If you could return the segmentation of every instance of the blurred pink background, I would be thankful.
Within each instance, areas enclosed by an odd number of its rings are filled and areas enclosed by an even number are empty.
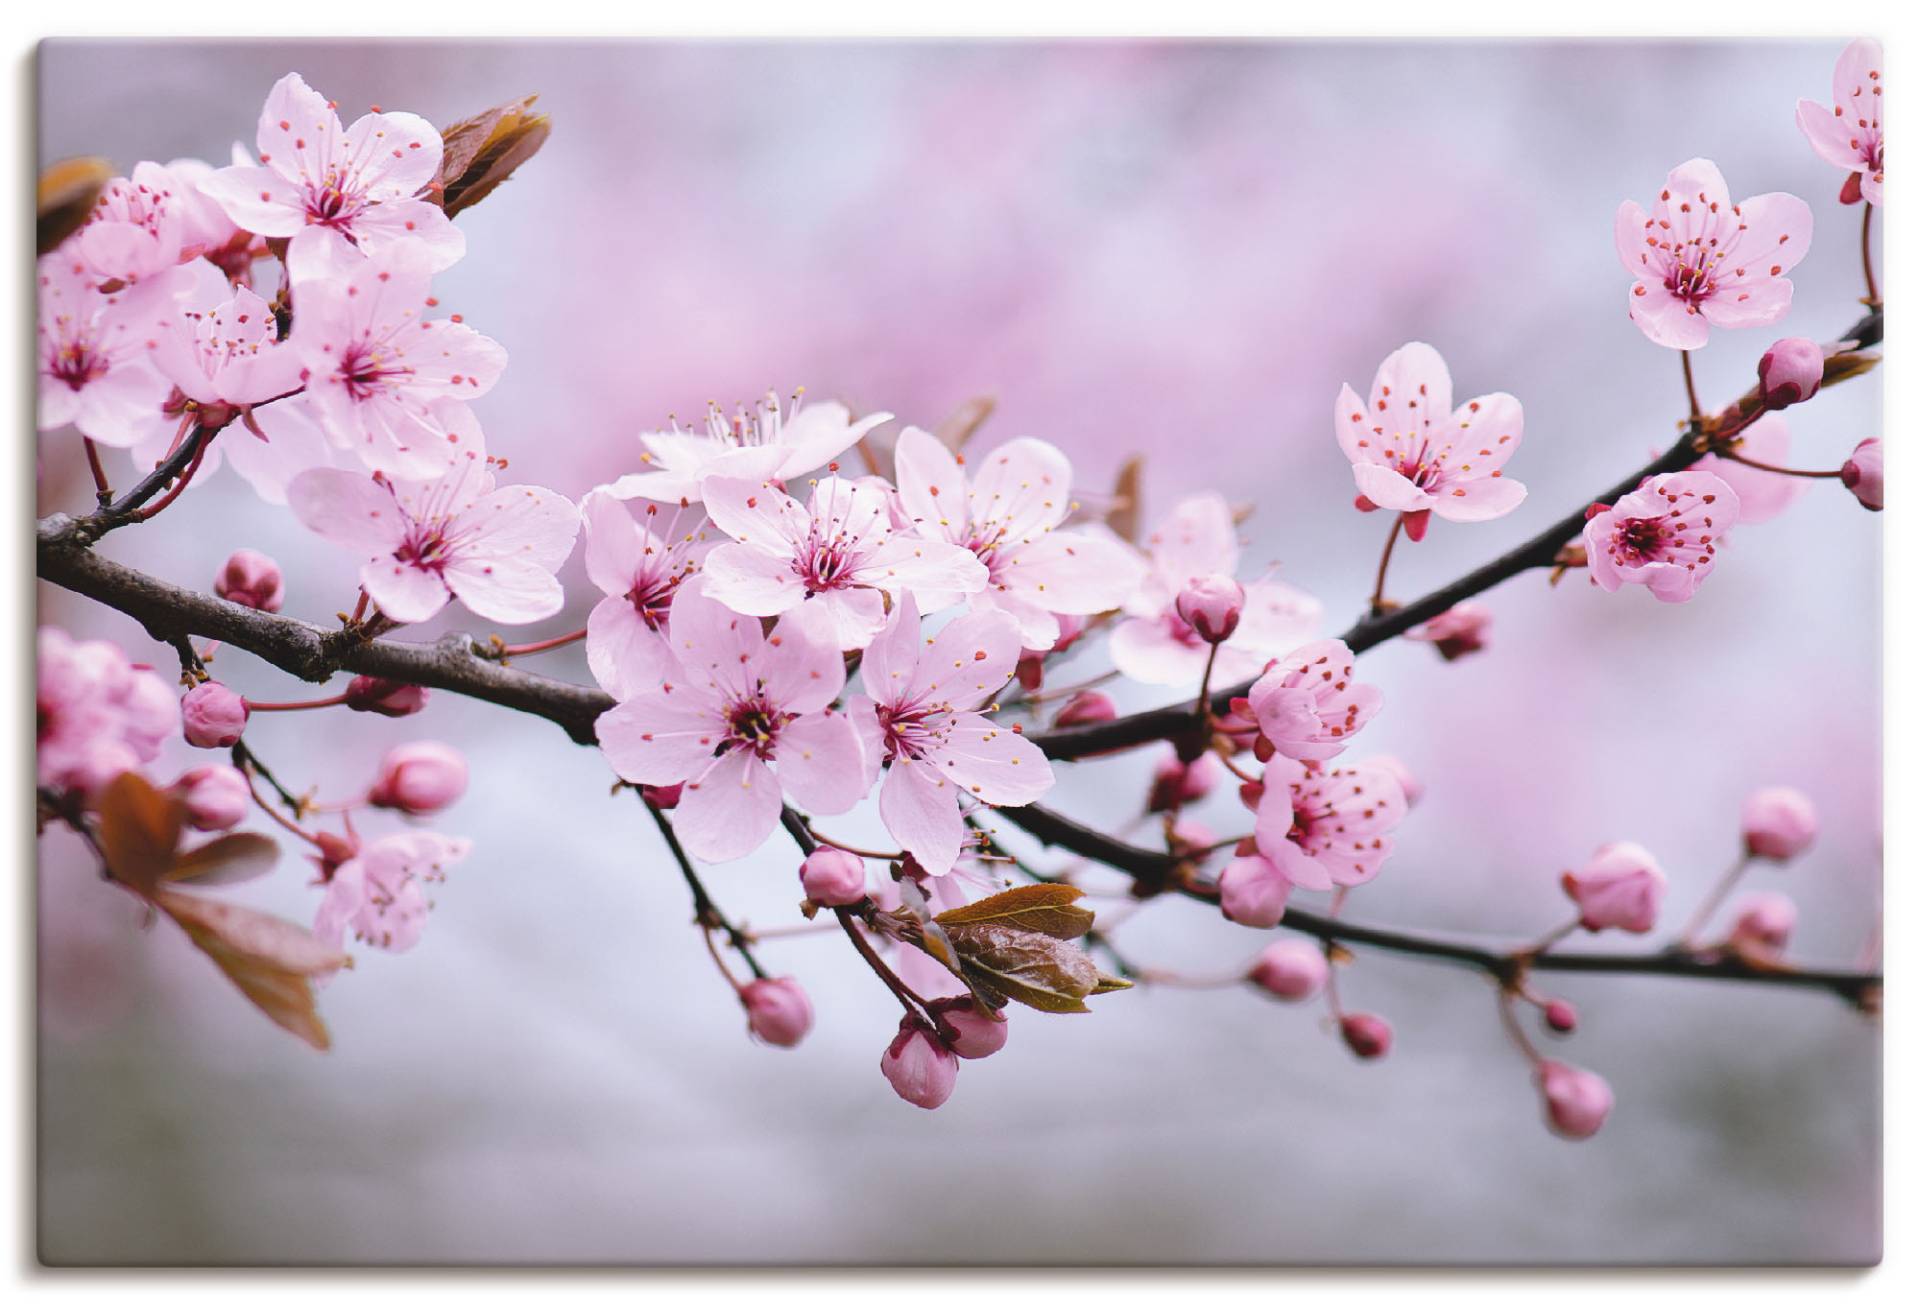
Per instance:
[[[887,995],[842,947],[819,938],[767,943],[768,960],[808,983],[820,1025],[796,1052],[751,1046],[688,921],[685,892],[633,800],[608,800],[605,764],[544,725],[446,696],[403,722],[329,713],[256,719],[248,740],[296,786],[351,789],[392,742],[433,736],[469,751],[474,789],[438,826],[476,839],[413,954],[363,955],[321,1000],[338,1045],[323,1058],[266,1024],[166,927],[152,930],[55,834],[41,863],[40,1248],[53,1261],[1864,1262],[1879,1251],[1879,1032],[1829,997],[1647,979],[1556,981],[1585,1023],[1556,1053],[1608,1076],[1620,1103],[1602,1135],[1578,1147],[1547,1136],[1524,1063],[1499,1035],[1489,988],[1476,975],[1364,954],[1342,991],[1397,1026],[1389,1060],[1356,1065],[1309,1010],[1231,992],[1134,991],[1077,1020],[1016,1016],[1009,1050],[965,1071],[952,1103],[930,1116],[895,1101],[874,1067],[893,1025]],[[1775,335],[1834,336],[1858,315],[1857,217],[1792,121],[1798,96],[1825,97],[1839,41],[1822,44],[47,44],[40,59],[42,157],[224,158],[277,76],[295,68],[352,117],[371,102],[445,122],[532,90],[555,121],[552,142],[517,178],[462,218],[470,254],[437,283],[441,302],[509,349],[507,376],[475,409],[515,475],[575,495],[636,465],[633,433],[673,413],[796,386],[929,425],[974,393],[1000,400],[978,446],[1023,433],[1056,441],[1095,490],[1131,451],[1148,455],[1148,519],[1205,487],[1254,505],[1247,556],[1324,599],[1331,633],[1362,607],[1386,521],[1360,514],[1330,425],[1334,396],[1411,338],[1440,348],[1462,396],[1506,388],[1526,404],[1527,440],[1509,468],[1532,492],[1513,516],[1399,546],[1392,592],[1410,598],[1527,536],[1664,446],[1684,408],[1676,361],[1627,322],[1611,216],[1694,154],[1717,160],[1737,197],[1784,188],[1813,205],[1816,232],[1789,317],[1776,329],[1719,333],[1695,364],[1708,403],[1731,399]],[[1767,782],[1804,787],[1825,824],[1809,858],[1752,877],[1800,902],[1796,956],[1851,963],[1879,916],[1880,523],[1827,483],[1780,519],[1735,533],[1711,582],[1685,607],[1528,576],[1495,591],[1492,650],[1452,666],[1403,643],[1366,659],[1388,702],[1358,752],[1394,751],[1429,783],[1384,874],[1350,904],[1360,920],[1523,937],[1564,915],[1555,877],[1607,839],[1644,842],[1670,871],[1676,921],[1734,855],[1739,798]],[[351,603],[354,563],[225,474],[149,527],[112,536],[107,553],[199,587],[234,546],[263,548],[287,566],[290,613],[322,622]],[[1120,929],[1137,958],[1210,969],[1253,954],[1265,938],[1170,900]],[[1877,378],[1790,412],[1797,465],[1832,466],[1881,423]],[[708,878],[729,909],[761,923],[791,916],[792,854],[779,843]],[[1063,769],[1054,805],[1120,828],[1151,757]],[[42,438],[42,511],[86,506],[85,466],[71,432]],[[41,618],[169,660],[133,625],[43,587]],[[244,899],[305,920],[316,900],[293,859]],[[214,668],[247,694],[283,700],[308,690],[232,652]],[[575,600],[542,634],[578,627],[594,595],[576,557],[563,572]],[[574,650],[537,667],[585,679]],[[1236,831],[1230,795],[1205,817]]]

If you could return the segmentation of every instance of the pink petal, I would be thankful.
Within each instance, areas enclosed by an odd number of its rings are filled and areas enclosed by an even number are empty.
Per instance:
[[[776,483],[713,475],[704,481],[701,494],[713,523],[730,538],[769,555],[791,558],[810,527],[809,514]]]
[[[850,716],[835,711],[801,715],[781,729],[774,759],[781,787],[800,807],[817,814],[839,814],[851,809],[868,793],[868,771],[863,748]]]
[[[624,595],[604,597],[592,610],[587,621],[586,652],[590,671],[603,689],[620,701],[658,685],[676,671],[665,632],[651,628]]]
[[[535,559],[511,556],[464,556],[447,565],[444,571],[445,584],[471,611],[485,619],[509,625],[531,623],[559,613],[565,603],[565,592],[552,571]]]
[[[916,427],[908,427],[901,433],[895,447],[895,477],[903,508],[925,536],[957,542],[964,538],[970,518],[965,477],[953,456],[936,437]]]
[[[958,807],[956,787],[936,772],[928,761],[895,760],[880,787],[879,814],[889,833],[930,875],[948,874],[958,858],[966,830]]]
[[[1669,292],[1662,282],[1639,280],[1629,287],[1628,302],[1630,318],[1652,342],[1668,348],[1691,349],[1702,347],[1708,342],[1709,330],[1706,318]]]
[[[344,138],[344,149],[355,184],[375,200],[408,199],[424,190],[436,178],[442,162],[443,142],[439,131],[423,118],[409,112],[364,114],[347,129]]]
[[[320,467],[296,476],[287,487],[287,501],[296,517],[311,530],[334,542],[362,549],[369,555],[390,554],[404,540],[409,524],[393,494],[362,472]]]
[[[304,199],[300,190],[276,171],[267,167],[236,166],[217,170],[199,182],[198,191],[215,202],[238,228],[264,236],[279,238],[291,237],[305,227]]]
[[[440,575],[389,556],[368,561],[361,569],[359,576],[362,586],[383,614],[399,623],[420,623],[432,618],[445,606],[450,597],[447,585]]]
[[[1361,493],[1378,506],[1391,511],[1412,511],[1427,510],[1435,505],[1430,495],[1397,471],[1373,463],[1363,462],[1353,465],[1354,480]]]
[[[1489,477],[1446,486],[1432,498],[1432,510],[1444,519],[1459,523],[1471,523],[1495,519],[1512,511],[1519,506],[1526,496],[1525,486],[1513,479]]]
[[[745,856],[765,842],[778,823],[782,786],[765,764],[747,750],[736,749],[721,758],[696,782],[686,782],[672,821],[688,852],[703,861],[722,862]]]
[[[671,784],[699,778],[713,762],[715,748],[725,739],[725,727],[716,697],[677,683],[669,691],[659,687],[631,697],[603,713],[595,722],[596,737],[612,769],[622,778],[631,783]]]
[[[1054,778],[1044,753],[1018,733],[980,714],[962,713],[954,716],[944,746],[934,758],[942,772],[969,795],[994,806],[1023,806],[1037,799],[1053,787]]]
[[[796,608],[807,596],[803,582],[795,571],[792,557],[772,554],[744,543],[722,543],[710,553],[702,566],[710,595],[730,608],[743,614],[758,616],[775,616]]]

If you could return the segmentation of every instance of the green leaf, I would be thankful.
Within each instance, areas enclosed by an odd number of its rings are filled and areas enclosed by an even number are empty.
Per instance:
[[[1091,928],[1095,918],[1093,912],[1072,904],[1085,894],[1069,884],[1043,883],[1017,887],[942,913],[934,921],[947,928],[957,925],[999,924],[1064,940],[1079,938]]]

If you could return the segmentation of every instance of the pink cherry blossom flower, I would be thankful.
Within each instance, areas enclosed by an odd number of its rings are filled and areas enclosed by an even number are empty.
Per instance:
[[[93,795],[121,773],[138,769],[158,756],[162,743],[180,728],[180,713],[174,690],[151,670],[134,667],[120,648],[106,641],[76,642],[57,627],[41,626],[37,635],[37,781],[41,787]]]
[[[571,552],[579,525],[579,513],[568,499],[550,490],[525,484],[495,488],[493,475],[477,460],[458,463],[435,482],[402,482],[326,467],[301,473],[288,487],[289,504],[302,522],[326,539],[361,551],[368,559],[359,572],[362,586],[387,617],[403,624],[430,620],[451,598],[457,598],[478,616],[504,624],[525,624],[557,613],[565,598],[554,573]]]
[[[171,426],[161,411],[173,386],[153,365],[147,310],[156,302],[151,286],[138,292],[100,293],[87,269],[66,252],[58,250],[41,259],[38,266],[38,425],[42,431],[72,425],[98,443],[124,448]],[[159,295],[170,293],[173,284],[163,277]]]
[[[1812,215],[1806,203],[1793,195],[1775,191],[1732,204],[1724,178],[1711,160],[1695,158],[1672,170],[1650,216],[1637,202],[1625,201],[1616,214],[1615,245],[1623,265],[1635,279],[1628,298],[1630,317],[1654,343],[1673,349],[1696,349],[1707,344],[1710,325],[1725,328],[1758,327],[1778,321],[1791,305],[1792,285],[1785,275],[1805,256],[1810,244]]]
[[[230,748],[241,739],[250,716],[250,707],[243,697],[217,681],[209,680],[198,685],[185,694],[180,703],[184,739],[192,746],[210,749]]]
[[[1061,528],[1074,506],[1070,496],[1071,468],[1065,456],[1051,444],[1032,438],[1013,439],[972,460],[978,471],[969,478],[960,459],[933,435],[912,426],[901,433],[894,452],[900,507],[916,534],[971,550],[987,568],[988,584],[971,598],[971,608],[1004,610],[1019,622],[1024,648],[1051,649],[1063,633],[1059,616],[1090,616],[1120,606],[1140,582],[1144,570],[1136,554],[1109,533]],[[943,604],[928,600],[929,611]]]
[[[1303,645],[1271,665],[1254,684],[1247,699],[1263,736],[1279,754],[1301,761],[1326,761],[1338,756],[1381,707],[1383,695],[1376,686],[1355,682],[1353,655],[1344,642],[1331,638]]]
[[[725,861],[744,856],[765,841],[779,819],[783,796],[818,814],[842,814],[863,797],[871,781],[855,726],[847,715],[828,709],[845,684],[844,666],[827,612],[811,603],[782,616],[771,635],[762,635],[760,620],[731,611],[704,592],[709,578],[699,575],[680,584],[668,617],[677,666],[658,687],[629,698],[599,717],[595,727],[602,750],[616,774],[631,783],[663,785],[684,783],[673,823],[688,852],[706,861]]]
[[[1126,676],[1143,683],[1185,687],[1199,684],[1212,648],[1177,612],[1177,598],[1191,580],[1210,575],[1234,576],[1241,554],[1229,504],[1217,494],[1204,494],[1184,499],[1147,539],[1148,575],[1122,606],[1129,617],[1115,628],[1108,647],[1115,665]],[[1245,603],[1238,626],[1227,641],[1216,646],[1215,683],[1251,677],[1272,657],[1298,646],[1316,632],[1323,614],[1318,599],[1278,581],[1262,579],[1244,583]]]
[[[250,405],[296,392],[304,385],[304,365],[298,349],[280,341],[275,315],[269,303],[247,287],[233,288],[212,264],[201,261],[189,268],[189,289],[160,303],[152,321],[150,353],[152,364],[188,398],[202,404]]]
[[[465,238],[437,205],[418,198],[437,177],[444,149],[440,133],[424,119],[409,113],[369,113],[344,129],[332,103],[310,88],[297,73],[289,73],[270,90],[259,120],[256,142],[261,166],[236,165],[216,171],[199,184],[240,228],[268,237],[291,237],[285,261],[294,284],[346,274],[359,258],[402,243],[420,248],[436,272],[454,264],[464,254]]]
[[[446,867],[465,858],[471,850],[471,841],[423,831],[385,835],[361,848],[333,870],[311,931],[318,940],[338,950],[349,930],[357,940],[379,949],[402,953],[415,945],[421,936],[430,909],[425,886],[444,881]]]
[[[70,239],[67,249],[82,263],[96,283],[120,283],[131,287],[182,262],[189,186],[166,167],[150,161],[137,164],[130,178],[117,176],[107,182],[81,228]]]
[[[1883,118],[1884,56],[1880,41],[1863,37],[1846,46],[1836,65],[1833,81],[1833,105],[1829,107],[1810,99],[1800,99],[1797,109],[1798,124],[1819,157],[1858,177],[1859,194],[1875,206],[1883,204],[1884,164]]]
[[[1390,833],[1406,815],[1405,793],[1392,771],[1365,763],[1315,772],[1295,761],[1277,757],[1267,768],[1255,819],[1255,841],[1261,855],[1295,886],[1312,891],[1355,886],[1372,880],[1394,848]]]
[[[1445,661],[1451,661],[1486,647],[1492,620],[1492,612],[1481,604],[1469,601],[1460,603],[1404,635],[1407,639],[1431,643]]]
[[[1601,846],[1583,868],[1562,874],[1562,888],[1580,910],[1579,925],[1592,933],[1615,927],[1635,934],[1651,931],[1666,888],[1666,879],[1650,852],[1633,842],[1615,842]]]
[[[891,419],[891,413],[876,413],[855,421],[845,406],[833,402],[802,405],[799,392],[785,413],[771,390],[750,412],[743,404],[730,415],[710,402],[704,429],[681,428],[671,417],[669,429],[640,434],[646,471],[622,476],[608,490],[621,500],[639,497],[669,503],[700,503],[704,482],[712,475],[751,481],[790,481],[829,465],[871,430]]]
[[[703,567],[710,596],[744,615],[774,616],[803,605],[818,606],[830,615],[842,650],[863,649],[886,623],[887,603],[908,592],[922,595],[922,605],[979,592],[988,584],[988,569],[967,548],[892,529],[884,497],[870,486],[831,475],[818,481],[806,507],[789,497],[776,482],[713,477],[705,481],[705,506],[716,527],[738,542],[722,543],[709,554]]]
[[[1362,496],[1374,506],[1404,513],[1432,512],[1446,520],[1463,523],[1492,520],[1515,510],[1527,495],[1523,485],[1504,476],[1504,466],[1522,440],[1524,418],[1520,402],[1502,391],[1483,395],[1454,408],[1451,375],[1441,355],[1426,343],[1412,342],[1391,353],[1377,370],[1368,399],[1364,403],[1350,386],[1343,386],[1336,404],[1335,424],[1338,443],[1353,465],[1354,478]],[[1422,525],[1410,529],[1409,537],[1419,537]]]
[[[1714,473],[1691,470],[1654,476],[1610,507],[1594,511],[1583,531],[1590,578],[1609,593],[1628,583],[1644,585],[1662,602],[1688,601],[1714,568],[1720,540],[1741,515],[1741,500],[1730,485]]]
[[[1733,489],[1739,501],[1738,524],[1751,525],[1774,519],[1800,498],[1812,483],[1804,477],[1778,474],[1708,453],[1697,462],[1695,469],[1715,474]],[[1785,415],[1768,412],[1742,431],[1734,449],[1746,457],[1775,466],[1791,465],[1791,436]]]
[[[1055,779],[1042,752],[1013,729],[996,724],[978,709],[1011,679],[1020,648],[1020,626],[1004,611],[979,611],[957,616],[929,640],[922,637],[918,605],[910,592],[901,598],[888,625],[866,650],[860,669],[867,696],[849,702],[849,710],[862,733],[867,764],[875,771],[884,760],[887,770],[879,795],[879,813],[889,832],[928,875],[946,875],[958,860],[965,833],[960,805],[1025,806],[1049,790]]]
[[[664,516],[657,504],[648,503],[643,524],[616,498],[604,490],[594,490],[581,504],[585,528],[584,559],[588,576],[605,596],[588,616],[586,646],[589,668],[604,690],[620,700],[659,685],[672,661],[666,618],[680,583],[695,572],[709,547],[700,512],[677,509]]]
[[[404,478],[431,478],[464,455],[483,452],[472,419],[449,420],[447,401],[476,399],[490,389],[507,364],[504,349],[454,318],[427,319],[424,313],[438,302],[429,295],[430,266],[413,247],[401,246],[359,261],[346,274],[301,286],[290,342],[304,362],[313,412],[337,446],[355,451],[369,468]]]

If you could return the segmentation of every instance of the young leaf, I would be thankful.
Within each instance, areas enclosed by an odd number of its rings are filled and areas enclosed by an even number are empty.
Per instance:
[[[993,923],[947,925],[947,934],[960,956],[965,976],[993,995],[1049,1013],[1087,1012],[1083,999],[1098,988],[1102,977],[1083,949],[1067,941],[1040,933]]]
[[[165,876],[170,881],[192,880],[195,887],[225,886],[250,880],[268,872],[277,861],[280,848],[274,840],[258,833],[237,832],[215,839],[177,857]]]
[[[935,921],[943,926],[996,923],[1064,940],[1080,938],[1092,927],[1095,917],[1092,912],[1072,904],[1085,894],[1079,889],[1067,884],[1048,884],[1042,883],[1013,888],[937,915]]]
[[[550,117],[531,111],[537,95],[530,95],[450,125],[441,131],[444,147],[438,194],[442,207],[449,217],[480,201],[537,152],[550,134]]]
[[[106,159],[83,157],[58,161],[48,166],[39,176],[37,200],[37,253],[43,255],[54,249],[83,224],[100,193],[114,173]]]
[[[172,917],[246,997],[277,1024],[323,1052],[331,1046],[328,1031],[316,1012],[312,976],[336,971],[348,963],[347,955],[323,944],[304,928],[248,908],[163,887],[154,898],[155,904]]]
[[[113,779],[98,801],[99,838],[108,869],[116,879],[143,896],[150,897],[174,866],[177,846],[185,824],[184,806],[178,798],[154,788],[144,777],[130,770]]]
[[[1140,528],[1140,485],[1143,468],[1143,458],[1138,455],[1128,458],[1119,471],[1104,521],[1115,533],[1128,542],[1137,542]]]

